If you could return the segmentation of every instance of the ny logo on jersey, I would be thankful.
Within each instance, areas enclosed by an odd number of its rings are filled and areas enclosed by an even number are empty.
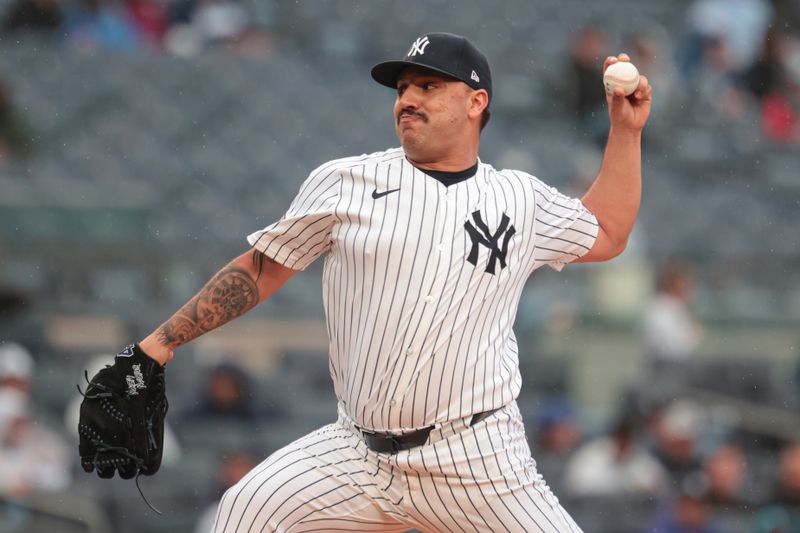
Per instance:
[[[429,40],[427,36],[423,37],[419,38],[418,37],[412,45],[406,57],[411,57],[417,55],[424,55],[425,49],[429,43]]]
[[[481,216],[480,211],[475,211],[471,214],[475,224],[474,226],[469,220],[465,222],[464,226],[472,242],[471,250],[466,260],[477,267],[478,250],[479,245],[483,245],[489,249],[491,253],[485,269],[485,273],[495,274],[495,266],[497,261],[499,261],[501,269],[506,267],[506,257],[510,238],[514,235],[516,231],[513,225],[509,225],[510,219],[504,212],[496,232],[492,233],[483,221]],[[502,245],[498,247],[498,243],[501,237],[503,238]]]

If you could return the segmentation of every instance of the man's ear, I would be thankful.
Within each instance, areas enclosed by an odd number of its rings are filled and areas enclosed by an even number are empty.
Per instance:
[[[472,91],[470,98],[470,105],[468,113],[471,118],[480,118],[484,110],[488,107],[489,99],[487,91],[482,89]]]

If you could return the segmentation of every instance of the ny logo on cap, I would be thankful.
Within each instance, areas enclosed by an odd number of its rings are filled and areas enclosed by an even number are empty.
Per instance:
[[[416,38],[416,40],[412,45],[407,55],[408,57],[412,57],[418,54],[423,55],[428,44],[429,44],[429,40],[427,36]]]

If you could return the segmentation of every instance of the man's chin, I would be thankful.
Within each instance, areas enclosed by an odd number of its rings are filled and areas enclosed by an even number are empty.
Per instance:
[[[421,143],[419,134],[410,128],[404,128],[400,127],[396,133],[398,138],[402,146],[407,150],[414,147],[419,145]]]

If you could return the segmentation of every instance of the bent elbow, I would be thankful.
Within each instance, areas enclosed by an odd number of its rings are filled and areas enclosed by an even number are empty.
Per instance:
[[[605,241],[604,245],[599,247],[595,250],[592,250],[592,257],[588,260],[592,261],[603,262],[611,260],[623,253],[627,246],[627,238],[622,240],[609,240]]]
[[[620,255],[624,252],[627,247],[628,241],[627,236],[626,238],[619,240],[613,244],[609,252],[607,259],[608,260],[612,259]]]
[[[601,262],[608,261],[623,253],[627,246],[628,242],[628,234],[621,236],[616,236],[605,231],[601,226],[600,232],[594,245],[588,253],[577,260],[579,262]]]

